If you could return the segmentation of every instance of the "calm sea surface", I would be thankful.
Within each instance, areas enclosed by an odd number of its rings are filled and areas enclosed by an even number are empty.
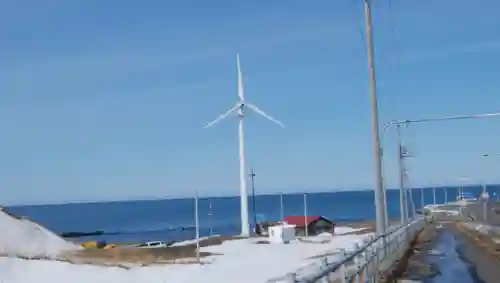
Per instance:
[[[12,212],[27,216],[57,233],[70,231],[85,232],[100,230],[110,234],[90,238],[110,242],[135,242],[155,240],[162,240],[166,241],[187,239],[194,238],[194,199],[168,199],[164,200],[136,201],[27,206],[18,206],[9,208]],[[375,219],[374,195],[373,191],[346,191],[344,192],[308,193],[307,198],[308,215],[321,215],[338,222],[348,221],[371,220]],[[200,235],[208,235],[211,229],[213,234],[236,234],[240,231],[239,197],[221,197],[199,199]],[[280,195],[263,195],[255,197],[256,211],[260,220],[280,220]],[[304,215],[303,194],[285,194],[284,198],[284,215]],[[389,190],[387,194],[389,218],[399,218],[399,190]],[[433,194],[431,188],[425,188],[424,193],[424,204],[433,204]],[[421,207],[421,189],[413,189],[413,198],[417,209]],[[444,188],[438,188],[436,191],[437,203],[443,203],[445,197]],[[457,187],[447,187],[449,201],[455,200],[457,193]],[[482,190],[480,186],[468,187],[464,190],[478,196]],[[499,194],[500,186],[487,186],[491,196]],[[252,198],[249,197],[250,220],[253,224]],[[80,238],[81,242],[89,238]]]

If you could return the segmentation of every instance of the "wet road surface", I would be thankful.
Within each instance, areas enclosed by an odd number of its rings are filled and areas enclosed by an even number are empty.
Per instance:
[[[455,226],[452,224],[438,225],[439,229],[434,227],[428,236],[428,241],[423,240],[423,243],[417,245],[415,254],[410,259],[404,277],[400,279],[415,280],[416,282],[435,283],[449,283],[453,282],[462,283],[496,283],[500,282],[500,262],[498,259],[476,245],[470,238],[456,230]]]
[[[457,231],[458,230],[453,230],[457,237],[459,243],[461,243],[459,250],[462,256],[475,267],[475,273],[483,280],[477,282],[496,283],[500,282],[500,260],[496,257],[482,248],[477,245],[474,240],[464,234]]]
[[[427,278],[422,282],[431,283],[451,282],[474,283],[478,283],[483,282],[478,276],[474,266],[464,256],[462,251],[463,245],[453,232],[447,229],[440,229],[437,233],[437,238],[434,247],[432,247],[433,251],[437,251],[443,254],[439,255],[427,254],[426,257],[427,262],[435,267],[439,274],[432,278]]]

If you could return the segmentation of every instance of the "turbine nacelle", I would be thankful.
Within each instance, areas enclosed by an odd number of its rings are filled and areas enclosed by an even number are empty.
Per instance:
[[[243,79],[241,70],[240,63],[239,55],[237,55],[238,82],[238,96],[240,100],[236,103],[234,107],[230,109],[226,112],[220,115],[214,120],[207,124],[205,127],[206,128],[210,127],[214,125],[228,117],[235,111],[238,115],[238,116],[243,117],[245,108],[249,108],[256,113],[261,116],[284,128],[283,123],[274,118],[258,108],[258,107],[252,104],[246,102],[244,98]]]
[[[243,116],[245,108],[248,108],[259,115],[284,128],[284,124],[278,120],[269,115],[265,112],[260,109],[256,106],[252,104],[248,103],[244,103],[238,102],[234,107],[230,109],[226,112],[220,115],[214,120],[207,124],[205,127],[206,128],[210,127],[231,116],[231,114],[236,113],[240,116]]]

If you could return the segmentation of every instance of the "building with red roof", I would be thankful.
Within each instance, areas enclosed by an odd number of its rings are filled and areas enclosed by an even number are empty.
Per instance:
[[[317,235],[324,232],[334,233],[334,223],[328,219],[324,217],[320,216],[285,216],[282,221],[287,223],[291,225],[296,225],[296,232],[298,236],[302,236],[306,234],[306,228],[309,235]]]

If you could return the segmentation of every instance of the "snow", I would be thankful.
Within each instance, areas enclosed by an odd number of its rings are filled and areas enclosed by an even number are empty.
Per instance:
[[[0,208],[0,255],[10,255],[31,258],[35,258],[39,257],[46,258],[54,258],[63,251],[67,251],[81,249],[78,245],[74,244],[63,239],[54,233],[35,223],[27,219],[21,218],[18,219],[10,215]]]
[[[188,240],[177,242],[172,244],[171,247],[182,246],[190,245],[195,244],[196,244],[196,239],[190,239],[192,240]],[[199,241],[205,240],[214,237],[218,237],[221,235],[211,235],[213,236],[199,237]]]
[[[455,216],[460,215],[460,212],[456,210],[451,208],[449,209],[445,209],[446,205],[426,205],[424,208],[428,210],[429,212],[434,213],[445,213],[451,216]]]
[[[475,222],[468,222],[470,223],[464,222],[466,223],[461,223],[462,226],[470,230],[474,230],[481,233],[486,235],[489,234],[500,234],[500,227],[498,226]]]
[[[362,231],[368,229],[365,227],[360,228],[344,227],[335,227],[334,231],[335,233],[335,235],[342,235],[346,234],[351,233]]]
[[[155,265],[125,269],[117,267],[107,267],[91,265],[83,265],[47,260],[26,260],[18,258],[0,258],[0,283],[28,283],[41,281],[54,283],[61,282],[127,283],[153,282],[184,283],[211,282],[226,283],[266,282],[270,280],[282,280],[284,275],[291,272],[296,272],[299,277],[318,270],[322,258],[327,256],[329,262],[339,261],[343,250],[354,250],[358,244],[364,242],[372,233],[359,235],[327,235],[303,237],[288,244],[261,244],[256,242],[264,241],[268,238],[254,238],[226,241],[219,245],[200,248],[202,252],[211,252],[215,254],[202,259],[203,264],[175,264]],[[344,228],[339,230],[345,233],[352,230]],[[54,244],[54,251],[61,247]],[[35,241],[27,233],[25,237]],[[31,233],[35,231],[24,230]]]

